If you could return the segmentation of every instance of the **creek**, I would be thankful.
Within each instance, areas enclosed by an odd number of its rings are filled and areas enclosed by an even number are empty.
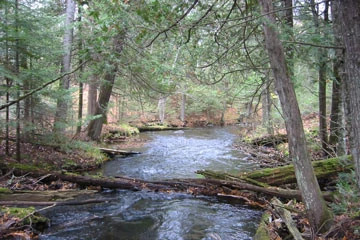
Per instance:
[[[134,239],[155,240],[182,240],[202,239],[207,240],[252,239],[261,216],[261,211],[249,208],[238,203],[212,197],[204,197],[175,193],[158,193],[141,191],[137,192],[123,190],[108,191],[96,194],[100,197],[115,198],[119,200],[108,203],[94,204],[79,206],[68,206],[54,207],[43,213],[52,220],[52,225],[39,239],[120,239],[129,240]],[[143,153],[125,158],[117,158],[105,164],[102,170],[104,175],[113,176],[122,175],[149,180],[156,180],[178,178],[194,178],[199,177],[195,172],[202,169],[206,169],[230,172],[238,170],[253,169],[253,164],[247,161],[246,155],[232,146],[236,137],[234,133],[235,127],[225,128],[203,128],[180,131],[148,132],[140,135],[150,141],[142,149],[133,149]]]

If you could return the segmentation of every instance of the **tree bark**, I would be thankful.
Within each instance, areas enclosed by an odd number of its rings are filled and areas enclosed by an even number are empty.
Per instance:
[[[330,129],[329,144],[333,153],[340,155],[345,154],[344,138],[343,133],[345,131],[344,116],[344,101],[343,96],[345,72],[344,67],[344,49],[335,49],[335,58],[333,62],[333,71],[335,79],[334,79],[332,87],[332,100],[330,120]],[[338,2],[332,1],[331,9],[331,13],[333,22],[333,33],[336,46],[343,46],[343,41],[340,32],[341,23],[339,21],[338,6]]]
[[[159,100],[158,101],[158,110],[160,123],[163,124],[165,120],[165,113],[166,101],[167,97],[165,96],[161,96]]]
[[[96,81],[97,76],[96,75],[91,77],[93,78],[91,79],[89,84],[88,85],[88,101],[87,112],[88,116],[94,116],[95,114],[96,105],[97,99],[97,83],[96,85],[97,79]]]
[[[184,92],[182,92],[181,95],[181,104],[180,115],[180,119],[184,124],[185,120],[185,116],[186,102],[186,96]]]
[[[8,31],[7,27],[8,21],[7,23],[8,17],[8,7],[5,3],[5,15],[4,24],[6,28],[5,35],[5,56],[6,66],[8,70],[10,63],[9,58],[8,39]],[[9,138],[9,134],[10,114],[9,107],[6,107],[6,117],[5,133],[5,151],[6,155],[10,155]],[[11,80],[7,77],[5,77],[7,91],[6,89],[6,104],[8,104],[10,100],[10,92],[9,92],[11,85]]]
[[[100,117],[95,119],[90,122],[88,132],[88,136],[93,140],[99,140],[104,122],[106,121],[107,108],[110,98],[117,70],[117,66],[115,66],[115,68],[109,72],[105,73],[104,80],[105,81],[101,84],[100,89],[99,98],[96,107],[94,116],[95,115],[101,115]]]
[[[351,126],[350,139],[350,143],[351,153],[354,161],[358,187],[360,188],[360,113],[360,60],[360,2],[357,0],[349,0],[343,1],[337,0],[339,12],[339,22],[341,22],[341,32],[345,47],[345,66],[346,74],[345,83],[348,95],[350,99],[350,122]]]
[[[71,48],[73,41],[73,29],[72,25],[74,21],[75,9],[75,2],[72,0],[66,0],[66,10],[65,29],[63,43],[63,47],[64,53],[62,61],[62,67],[61,72],[63,73],[70,72],[71,66]],[[66,123],[68,111],[68,100],[66,99],[67,93],[62,93],[62,96],[58,98],[54,124],[54,132],[64,132],[65,130],[64,124]],[[68,75],[61,79],[60,83],[60,87],[61,91],[67,91],[70,86],[70,76]]]
[[[16,34],[15,51],[15,71],[18,77],[20,73],[20,58],[19,60],[20,54],[20,49],[19,28],[19,13],[18,15],[19,9],[19,1],[17,0],[15,2],[15,30]],[[21,139],[20,112],[20,102],[17,102],[16,105],[16,159],[19,163],[21,160],[21,146],[20,141],[21,143]],[[17,85],[16,95],[18,99],[20,96],[20,89],[21,87],[19,82],[17,81],[16,87]]]
[[[318,55],[318,61],[319,65],[318,69],[319,97],[319,136],[321,143],[323,151],[324,156],[328,155],[329,152],[328,147],[327,121],[326,102],[326,61],[327,53],[324,48],[320,48],[317,53]],[[310,0],[311,7],[316,34],[321,35],[320,28],[320,23],[318,13],[315,7],[315,0]],[[324,12],[327,14],[328,9],[326,8]],[[329,19],[323,19],[326,21]],[[328,6],[328,4],[325,5]]]
[[[271,0],[260,0],[262,14],[266,16],[266,23],[264,24],[265,42],[269,56],[271,65],[275,79],[276,90],[279,96],[285,119],[285,123],[288,136],[289,148],[290,155],[294,164],[295,172],[299,188],[302,195],[302,198],[307,210],[308,217],[312,227],[317,231],[326,231],[331,225],[332,216],[323,199],[310,159],[308,151],[300,112],[294,89],[287,70],[284,51],[281,43],[273,25],[276,24]]]
[[[81,25],[82,16],[81,15],[81,6],[79,6],[78,9],[78,18],[79,28],[78,35],[79,39],[78,40],[78,49],[80,53],[79,56],[79,65],[81,66],[80,69],[78,79],[79,77],[79,84],[78,103],[78,122],[76,132],[78,134],[80,134],[82,125],[83,107],[83,83],[81,77],[82,79],[83,69],[83,64],[82,66],[83,60],[81,55],[82,53],[81,52],[83,48],[83,46],[81,34],[82,30]]]
[[[271,108],[272,103],[271,99],[270,82],[269,76],[271,74],[267,73],[265,78],[264,81],[266,81],[264,87],[262,100],[262,104],[263,126],[266,127],[268,135],[274,135],[273,122],[272,123]]]

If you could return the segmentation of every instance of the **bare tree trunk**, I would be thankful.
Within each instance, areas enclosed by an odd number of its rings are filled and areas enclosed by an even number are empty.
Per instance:
[[[6,116],[5,135],[5,151],[6,155],[10,155],[9,146],[9,132],[10,116],[9,107],[6,107]],[[8,68],[10,64],[9,59],[8,39],[7,34],[8,29],[7,28],[8,11],[8,7],[5,3],[5,21],[4,25],[6,26],[5,39],[5,55],[6,67]],[[5,77],[7,91],[6,89],[6,103],[9,103],[10,99],[10,95],[9,91],[11,86],[11,80],[7,77]]]
[[[27,97],[29,98],[24,99],[24,110],[23,127],[24,125],[23,132],[23,136],[26,141],[29,141],[30,136],[29,131],[30,126],[31,128],[31,120],[30,116],[31,108],[31,97]],[[23,89],[25,94],[31,91],[31,78],[27,77],[23,80]],[[21,61],[21,68],[24,69],[28,69],[27,58],[24,56],[22,56]]]
[[[88,85],[88,101],[87,112],[88,116],[92,116],[95,115],[96,104],[97,100],[97,79],[95,79],[99,76],[95,75],[94,75],[90,81],[90,82]]]
[[[167,97],[165,96],[161,96],[159,100],[158,101],[158,110],[160,123],[163,124],[165,120],[165,113],[166,101]]]
[[[65,28],[63,44],[64,52],[62,64],[62,73],[70,72],[71,66],[71,48],[73,41],[73,29],[72,25],[74,21],[75,7],[75,2],[72,0],[66,0],[66,11]],[[68,101],[66,98],[67,94],[63,92],[63,96],[59,97],[57,101],[57,107],[55,116],[54,129],[55,132],[64,132],[65,130],[64,123],[65,125],[67,117],[68,111]],[[60,84],[60,89],[63,91],[68,91],[70,84],[70,76],[68,75],[61,79]]]
[[[264,25],[265,41],[270,60],[271,65],[275,79],[276,90],[279,96],[285,119],[285,123],[288,136],[289,148],[290,155],[293,161],[298,185],[301,192],[303,201],[306,207],[309,220],[315,231],[326,231],[331,225],[332,216],[321,194],[320,188],[314,173],[311,163],[308,151],[300,112],[293,85],[289,77],[283,48],[278,36],[274,28],[276,23],[271,0],[259,0],[262,10],[262,14],[266,16],[266,20]]]
[[[181,104],[180,115],[180,119],[183,123],[185,122],[185,118],[186,102],[186,96],[184,92],[182,92],[181,95]]]
[[[81,55],[79,55],[79,65],[81,66],[79,70],[80,70],[79,76],[79,88],[78,99],[79,97],[78,104],[78,123],[76,131],[77,134],[80,134],[82,125],[83,105],[83,83],[81,77],[82,79],[83,69],[83,60]],[[81,52],[83,48],[82,38],[81,33],[82,32],[81,23],[82,18],[81,14],[81,6],[79,6],[78,9],[78,19],[79,27],[78,38],[79,36],[78,43],[78,51],[82,54]]]
[[[344,66],[344,49],[335,49],[335,59],[333,65],[333,70],[335,78],[333,83],[332,100],[332,105],[330,119],[330,134],[329,143],[332,147],[332,150],[338,155],[346,155],[346,133],[345,110],[345,102],[346,97],[345,88],[344,84],[346,76]],[[333,28],[335,43],[336,46],[343,46],[343,41],[342,37],[340,33],[341,29],[341,23],[339,17],[338,2],[332,0],[331,11],[333,23]]]
[[[19,7],[19,1],[17,0],[15,2],[15,30],[16,34],[15,57],[15,70],[18,77],[20,73],[20,58],[19,60],[20,53],[20,49],[19,28],[19,21],[18,23],[19,17],[19,13],[18,15]],[[19,163],[21,160],[21,147],[20,142],[21,144],[21,139],[20,112],[20,102],[17,102],[16,105],[16,159]],[[16,85],[17,86],[16,95],[18,99],[20,96],[20,89],[21,87],[19,82],[18,81]]]
[[[328,144],[327,123],[326,100],[326,60],[327,54],[326,50],[322,48],[318,50],[318,58],[319,66],[318,70],[319,76],[318,82],[319,80],[319,136],[321,141],[323,152],[325,156],[328,154]],[[320,26],[318,13],[315,7],[315,0],[310,0],[311,7],[313,18],[314,24],[316,28],[316,33],[320,35]],[[327,17],[328,8],[327,7],[324,12]],[[326,21],[329,19],[323,19]],[[328,3],[325,5],[328,6]]]
[[[263,101],[262,106],[263,104],[262,110],[263,108],[263,126],[265,126],[269,135],[274,135],[274,131],[273,126],[271,114],[271,104],[272,106],[271,98],[270,83],[269,74],[267,74],[267,78],[263,80],[266,80],[263,97],[262,99]]]
[[[351,154],[355,163],[355,168],[358,186],[360,189],[360,113],[360,66],[359,62],[360,56],[360,2],[357,0],[350,0],[342,1],[338,0],[334,2],[338,4],[339,14],[339,21],[341,24],[341,35],[342,35],[345,47],[345,68],[347,76],[344,81],[350,101],[350,125],[351,123],[350,142]]]

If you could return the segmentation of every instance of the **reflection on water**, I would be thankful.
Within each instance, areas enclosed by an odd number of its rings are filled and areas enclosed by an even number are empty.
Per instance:
[[[79,206],[62,206],[51,209],[45,214],[52,218],[52,226],[46,234],[42,235],[40,239],[160,239],[178,240],[204,239],[208,240],[251,239],[254,234],[261,212],[234,204],[229,204],[214,198],[196,197],[183,194],[170,194],[146,192],[134,192],[122,190],[104,192],[98,195],[102,197],[109,197],[119,199],[110,203],[94,204]],[[173,132],[147,133],[146,136],[154,139],[142,150],[143,154],[128,158],[117,159],[107,164],[104,168],[105,175],[125,175],[150,179],[178,178],[195,176],[194,171],[205,168],[209,169],[228,170],[249,167],[249,163],[239,160],[242,156],[234,150],[231,146],[235,136],[227,129],[197,129],[177,133]]]

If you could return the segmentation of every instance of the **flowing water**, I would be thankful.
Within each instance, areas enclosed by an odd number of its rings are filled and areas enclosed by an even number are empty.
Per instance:
[[[52,219],[52,225],[40,239],[150,239],[188,240],[195,239],[217,240],[240,239],[252,239],[261,215],[259,211],[234,203],[230,203],[220,199],[208,197],[197,197],[185,194],[174,194],[156,193],[140,191],[136,192],[122,190],[100,192],[99,197],[117,198],[119,200],[114,202],[79,206],[61,206],[49,210],[44,214]],[[254,166],[246,160],[247,156],[232,147],[233,142],[236,136],[232,133],[233,128],[209,128],[180,131],[152,132],[141,134],[150,141],[148,145],[139,150],[143,153],[125,158],[118,158],[106,164],[103,169],[103,174],[109,176],[124,175],[148,180],[197,177],[195,170],[207,169],[225,171],[229,172],[242,169],[249,169]]]

